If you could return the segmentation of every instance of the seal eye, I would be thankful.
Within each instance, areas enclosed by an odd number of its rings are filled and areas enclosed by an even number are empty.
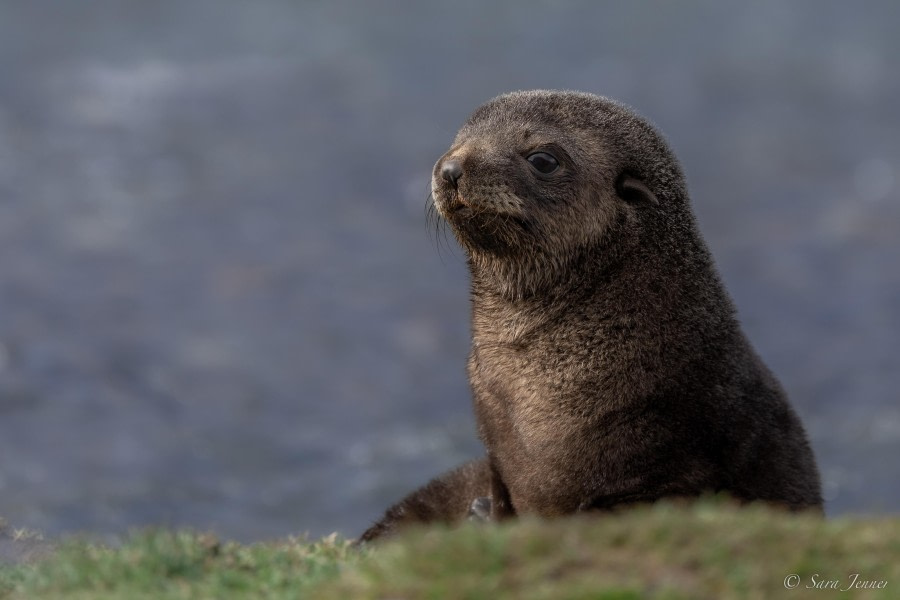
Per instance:
[[[537,171],[544,174],[548,174],[554,172],[559,166],[558,160],[550,154],[545,152],[537,152],[530,155],[526,158]]]

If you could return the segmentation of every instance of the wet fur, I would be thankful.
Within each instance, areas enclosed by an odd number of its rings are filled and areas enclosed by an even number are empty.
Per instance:
[[[472,348],[467,366],[479,431],[487,452],[484,458],[441,476],[392,507],[361,539],[373,540],[407,522],[462,521],[474,499],[489,496],[494,520],[525,513],[549,516],[723,490],[742,501],[763,500],[795,509],[822,508],[819,474],[804,431],[782,389],[741,332],[734,309],[694,222],[680,165],[656,129],[621,104],[587,93],[534,91],[499,96],[476,110],[460,131],[450,150],[436,163],[432,189],[435,206],[466,252],[472,283]],[[552,176],[539,176],[524,159],[529,152],[549,148],[562,166]],[[441,178],[440,165],[449,159],[461,161],[464,173],[455,188]]]

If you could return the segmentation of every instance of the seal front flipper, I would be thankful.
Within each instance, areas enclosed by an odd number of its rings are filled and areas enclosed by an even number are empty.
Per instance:
[[[486,458],[481,458],[464,464],[439,476],[410,494],[387,510],[382,518],[363,533],[357,543],[368,542],[393,533],[402,526],[433,522],[456,523],[466,520],[469,516],[475,502],[490,495],[492,488],[492,471]]]

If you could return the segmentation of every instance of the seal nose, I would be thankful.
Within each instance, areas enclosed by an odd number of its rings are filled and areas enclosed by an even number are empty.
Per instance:
[[[441,175],[444,180],[456,187],[459,179],[463,173],[462,165],[456,160],[450,159],[443,162],[441,169]]]

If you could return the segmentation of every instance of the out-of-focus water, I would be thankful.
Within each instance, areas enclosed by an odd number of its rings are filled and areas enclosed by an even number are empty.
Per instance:
[[[477,2],[145,2],[20,0],[0,5],[0,517],[53,535],[75,531],[109,534],[146,524],[190,525],[248,541],[299,532],[357,534],[392,501],[436,473],[479,453],[464,370],[468,341],[467,281],[461,254],[428,238],[423,211],[431,167],[470,110],[495,94],[519,88],[570,88],[606,94],[631,104],[662,127],[684,164],[699,220],[755,346],[781,379],[809,430],[823,473],[830,514],[900,509],[900,212],[900,5],[894,2],[760,2],[627,3]]]

